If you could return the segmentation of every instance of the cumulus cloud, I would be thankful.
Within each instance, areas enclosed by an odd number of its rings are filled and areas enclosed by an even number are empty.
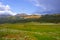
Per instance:
[[[9,5],[5,5],[0,2],[0,14],[4,14],[7,13],[13,15],[17,14],[16,13],[12,11],[11,10],[10,6]]]

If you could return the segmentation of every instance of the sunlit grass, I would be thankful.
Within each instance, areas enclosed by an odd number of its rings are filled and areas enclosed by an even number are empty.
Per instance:
[[[17,39],[17,40],[20,38],[20,40],[60,40],[60,24],[50,24],[52,23],[48,24],[50,23],[44,25],[42,22],[42,24],[40,23],[35,23],[31,22],[33,23],[23,23],[9,24],[5,23],[7,24],[0,24],[0,40],[5,40],[7,38],[9,39],[7,40],[12,40],[10,39],[9,38],[11,37],[16,39],[12,39],[15,40]],[[17,37],[18,37],[19,38],[17,38]]]

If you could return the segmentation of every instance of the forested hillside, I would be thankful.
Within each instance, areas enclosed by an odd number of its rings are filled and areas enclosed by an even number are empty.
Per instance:
[[[60,23],[60,14],[49,14],[51,15],[47,14],[45,15],[18,15],[20,16],[15,15],[15,16],[10,15],[6,16],[8,15],[2,15],[4,16],[0,15],[0,23],[23,23],[30,22],[34,22],[47,23]]]

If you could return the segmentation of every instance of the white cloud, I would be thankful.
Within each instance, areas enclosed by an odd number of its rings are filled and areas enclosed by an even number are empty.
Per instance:
[[[33,2],[31,3],[37,7],[39,7],[43,9],[44,10],[48,9],[44,6],[46,5],[41,4],[40,1],[41,0],[30,0],[28,1]]]
[[[5,14],[6,13],[14,15],[17,14],[15,12],[11,11],[11,9],[9,5],[5,5],[0,2],[0,14]]]
[[[5,10],[10,10],[10,6],[8,5],[6,5]]]
[[[45,0],[29,0],[33,5],[37,7],[36,11],[37,9],[38,11],[36,12],[40,12],[43,13],[44,12],[53,10],[54,8],[48,4],[45,4],[47,2]],[[43,2],[45,1],[45,3]]]
[[[36,6],[40,6],[40,2],[39,4],[38,0],[28,0],[33,3],[32,4]]]

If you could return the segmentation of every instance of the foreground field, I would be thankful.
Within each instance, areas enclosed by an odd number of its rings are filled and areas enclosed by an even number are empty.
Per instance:
[[[44,24],[36,23],[17,23],[15,24],[0,24],[0,40],[60,40],[60,24],[54,24],[42,23]]]

